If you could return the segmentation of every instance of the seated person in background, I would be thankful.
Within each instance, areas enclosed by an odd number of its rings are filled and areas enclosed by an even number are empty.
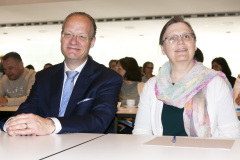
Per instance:
[[[88,55],[89,51],[94,45],[96,38],[96,27],[95,20],[89,15],[83,12],[74,12],[67,16],[62,25],[61,38],[61,50],[64,57],[64,62],[53,66],[48,69],[43,69],[36,74],[36,81],[33,86],[29,96],[26,101],[22,104],[14,115],[14,117],[5,123],[4,121],[0,122],[1,129],[7,131],[9,135],[13,136],[26,135],[48,135],[54,133],[106,133],[114,131],[113,124],[114,117],[117,110],[118,97],[122,83],[122,79],[120,75],[114,71],[92,60]]]
[[[234,99],[237,106],[235,107],[240,107],[240,74],[239,74],[235,82],[233,90],[234,92]]]
[[[144,75],[143,70],[142,68],[144,67],[139,66],[140,74],[141,72],[141,77],[145,76]]]
[[[130,57],[126,57],[121,59],[117,62],[117,72],[122,76],[123,82],[119,96],[119,101],[121,102],[121,106],[127,105],[126,104],[126,100],[129,99],[135,99],[135,104],[137,105],[139,102],[139,97],[141,93],[144,84],[145,83],[141,82],[141,75],[137,61],[134,58]]]
[[[198,47],[196,51],[195,50],[194,58],[196,61],[201,62],[203,63],[204,59],[204,57],[202,52]]]
[[[35,81],[35,76],[36,72],[34,70],[30,70],[26,68],[24,68],[22,60],[19,54],[15,52],[10,52],[5,55],[2,59],[2,63],[4,70],[5,74],[0,81],[0,105],[3,106],[18,106],[26,100],[29,94],[33,84]]]
[[[29,64],[31,65],[27,65],[25,68],[31,69],[34,70],[36,69],[32,66],[34,65]]]
[[[240,126],[233,103],[232,88],[226,77],[222,72],[218,72],[203,66],[203,64],[194,60],[195,49],[197,49],[196,44],[196,36],[190,24],[180,17],[174,17],[166,23],[161,32],[159,42],[163,55],[167,56],[169,60],[161,68],[157,76],[150,79],[144,86],[139,102],[133,134],[144,134],[165,136],[180,136],[203,137],[227,137],[231,138],[240,137]]]
[[[5,73],[4,72],[4,70],[2,64],[2,55],[0,58],[0,81]]]
[[[116,71],[116,65],[118,60],[113,60],[115,59],[111,60],[110,60],[109,64],[109,68]]]
[[[216,70],[217,71],[222,71],[226,76],[230,83],[232,87],[233,88],[236,78],[231,76],[232,74],[232,73],[226,60],[222,57],[218,57],[212,60],[212,69]]]
[[[50,63],[46,63],[48,64],[45,64],[43,69],[45,69],[51,67],[53,65]]]
[[[144,76],[143,76],[141,81],[145,83],[147,82],[149,78],[153,77],[155,75],[152,74],[154,66],[152,62],[145,62],[143,65],[143,70]]]

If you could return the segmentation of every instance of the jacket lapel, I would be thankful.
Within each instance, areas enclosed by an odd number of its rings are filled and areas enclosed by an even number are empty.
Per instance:
[[[85,95],[90,84],[92,83],[93,79],[91,77],[92,74],[94,74],[94,70],[96,69],[96,64],[92,59],[88,58],[88,60],[86,64],[82,70],[76,82],[71,96],[69,100],[69,102],[67,108],[65,112],[65,116],[67,116],[71,114],[71,113],[74,109],[79,101],[84,99],[86,95]]]
[[[51,76],[50,89],[51,92],[50,97],[51,95],[50,103],[50,107],[51,115],[53,115],[53,117],[58,117],[60,106],[62,90],[64,77],[64,63],[61,63],[59,67],[59,68],[56,69],[56,73],[55,71]]]

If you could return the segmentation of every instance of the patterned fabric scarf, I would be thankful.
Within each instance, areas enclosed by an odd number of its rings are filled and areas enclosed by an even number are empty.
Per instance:
[[[225,80],[229,87],[232,93],[232,88],[224,73],[215,71],[210,69],[195,61],[195,63],[193,67],[190,71],[182,80],[178,82],[173,85],[170,77],[171,67],[169,62],[166,62],[161,68],[157,76],[157,81],[155,87],[155,93],[157,98],[162,101],[166,104],[174,106],[180,108],[184,108],[183,118],[185,130],[188,136],[207,137],[211,137],[211,130],[209,116],[207,110],[206,91],[206,87],[209,82],[216,76],[220,76]]]

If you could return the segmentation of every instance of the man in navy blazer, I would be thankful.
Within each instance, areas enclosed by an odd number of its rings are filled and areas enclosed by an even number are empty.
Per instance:
[[[61,50],[65,58],[64,62],[41,71],[36,74],[36,79],[29,96],[26,101],[22,104],[12,118],[5,123],[0,124],[6,132],[7,131],[10,136],[19,135],[48,135],[54,133],[105,133],[111,131],[113,129],[111,124],[117,110],[117,103],[120,90],[122,83],[122,77],[114,71],[109,69],[93,60],[88,56],[89,50],[93,47],[95,42],[96,26],[94,19],[88,14],[81,12],[74,12],[67,16],[63,23],[61,37]],[[59,116],[59,112],[62,99],[63,87],[67,77],[65,72],[70,70],[73,71],[78,71],[79,73],[74,80],[75,84],[66,109],[64,116]]]

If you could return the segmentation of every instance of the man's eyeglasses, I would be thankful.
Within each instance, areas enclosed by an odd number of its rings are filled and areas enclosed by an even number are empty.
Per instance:
[[[75,36],[77,41],[87,41],[89,38],[87,34],[80,34],[76,35],[69,33],[63,32],[62,35],[62,37],[67,39],[71,39]]]
[[[164,38],[164,39],[162,43],[163,44],[166,40],[167,42],[167,43],[171,44],[175,44],[179,41],[180,37],[183,41],[186,41],[184,42],[190,41],[194,39],[195,39],[195,37],[193,33],[184,33],[186,34],[178,35],[172,35]]]

